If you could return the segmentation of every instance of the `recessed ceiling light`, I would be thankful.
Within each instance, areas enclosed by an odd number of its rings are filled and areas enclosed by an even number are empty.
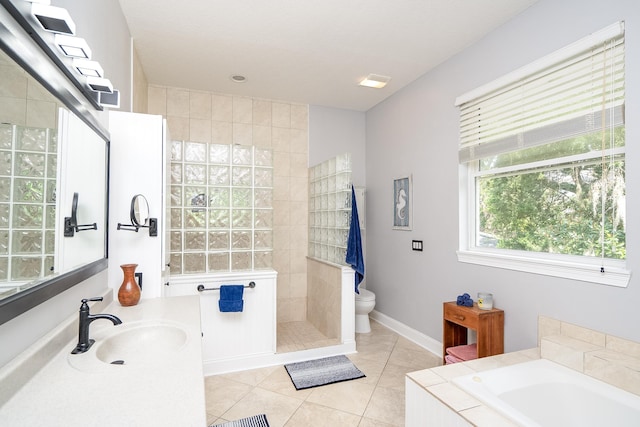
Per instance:
[[[362,86],[374,88],[381,88],[385,87],[388,82],[390,81],[390,77],[373,74],[369,74],[366,78],[360,81],[359,85]]]
[[[247,79],[245,76],[241,75],[231,75],[230,78],[233,82],[240,83],[244,83],[248,80]]]
[[[44,30],[52,32],[71,35],[75,34],[76,27],[67,10],[63,8],[48,5],[40,3],[32,3],[31,11]]]
[[[60,34],[55,34],[55,43],[66,56],[70,57],[86,59],[91,59],[92,53],[86,41],[82,38],[69,36]]]

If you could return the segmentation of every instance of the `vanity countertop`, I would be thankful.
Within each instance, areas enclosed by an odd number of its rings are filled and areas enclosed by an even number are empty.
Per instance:
[[[122,325],[114,326],[110,321],[102,319],[94,321],[90,328],[90,337],[97,341],[86,353],[77,355],[69,354],[76,344],[77,338],[60,351],[0,408],[0,425],[5,426],[151,426],[206,426],[206,419],[201,344],[200,310],[198,296],[184,296],[167,298],[143,299],[137,306],[123,307],[115,301],[102,310],[91,314],[108,313],[117,316],[123,321]],[[186,340],[180,344],[179,351],[169,352],[157,351],[152,360],[133,364],[114,365],[98,361],[96,357],[100,342],[113,334],[138,327],[155,324],[177,326],[186,333]]]

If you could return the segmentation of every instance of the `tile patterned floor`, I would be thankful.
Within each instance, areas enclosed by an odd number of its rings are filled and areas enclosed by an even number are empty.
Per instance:
[[[262,413],[266,413],[271,427],[345,426],[374,427],[404,426],[404,375],[408,372],[437,366],[441,364],[440,358],[372,320],[372,332],[368,334],[356,334],[358,354],[347,355],[367,377],[360,379],[299,391],[295,389],[283,365],[240,372],[207,377],[205,381],[208,423],[220,423]]]
[[[277,328],[277,353],[284,353],[328,346],[333,345],[337,345],[340,343],[338,339],[330,339],[325,336],[312,325],[308,322],[302,321],[290,322],[278,323]]]

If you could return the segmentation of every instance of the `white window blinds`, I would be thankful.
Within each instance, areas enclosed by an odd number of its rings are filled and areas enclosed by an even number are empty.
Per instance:
[[[504,77],[457,98],[456,104],[460,109],[460,138],[459,161],[463,163],[499,154],[553,142],[615,126],[624,123],[624,22],[619,22]]]

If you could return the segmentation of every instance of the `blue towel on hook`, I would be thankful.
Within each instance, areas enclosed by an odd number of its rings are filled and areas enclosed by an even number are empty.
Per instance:
[[[363,255],[360,227],[354,187],[352,185],[352,213],[347,245],[346,257],[345,261],[355,270],[355,292],[359,294],[358,288],[364,277],[365,269]]]
[[[220,285],[220,291],[219,308],[220,312],[243,312],[243,299],[244,285]]]

